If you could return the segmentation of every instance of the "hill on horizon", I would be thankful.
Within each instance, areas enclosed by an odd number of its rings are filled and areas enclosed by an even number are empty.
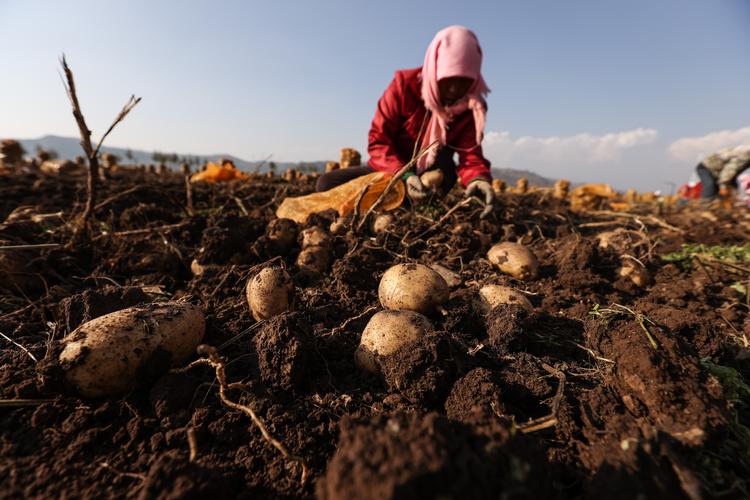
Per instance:
[[[278,162],[271,159],[267,161],[254,161],[246,160],[230,154],[217,154],[205,155],[179,154],[168,152],[148,151],[117,147],[110,147],[106,145],[102,147],[102,152],[110,153],[118,157],[122,163],[149,164],[158,162],[154,155],[160,153],[166,156],[176,155],[177,161],[163,161],[169,166],[176,169],[183,161],[195,165],[207,162],[217,162],[222,158],[231,160],[242,171],[254,171],[259,168],[260,173],[268,171],[271,162],[275,163],[278,173],[290,168],[298,168],[303,165],[316,171],[323,171],[327,160],[321,160],[306,162]],[[18,139],[28,155],[33,156],[39,148],[56,153],[58,158],[67,159],[72,159],[83,154],[78,138],[50,135],[46,135],[36,139]],[[520,177],[526,177],[530,185],[544,187],[552,186],[556,180],[544,177],[529,171],[510,168],[496,168],[492,167],[493,178],[500,178],[510,185],[514,185]]]

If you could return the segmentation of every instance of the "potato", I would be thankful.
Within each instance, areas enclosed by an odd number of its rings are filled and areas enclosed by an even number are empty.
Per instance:
[[[597,235],[598,245],[601,250],[611,250],[618,254],[627,253],[635,253],[635,250],[645,245],[647,241],[641,232],[620,228],[614,230],[602,232]]]
[[[299,232],[297,224],[292,219],[279,218],[271,221],[266,228],[266,233],[270,244],[271,250],[275,253],[285,255],[289,253],[294,248]]]
[[[334,222],[332,222],[329,228],[330,233],[338,235],[342,235],[346,233],[347,229],[346,219],[342,217],[338,217]]]
[[[425,172],[421,174],[420,179],[423,185],[428,189],[434,192],[439,190],[442,186],[444,179],[444,175],[442,171],[438,169],[434,169]]]
[[[154,376],[172,366],[178,366],[190,356],[201,342],[205,333],[205,318],[200,308],[188,303],[168,302],[146,304],[125,309],[101,316],[81,325],[62,340],[63,349],[59,357],[66,381],[73,386],[83,397],[100,397],[125,393],[141,383],[144,376]]]
[[[429,267],[439,274],[445,281],[447,285],[451,288],[458,287],[462,281],[459,275],[446,267],[439,264],[433,264]]]
[[[327,271],[330,265],[331,253],[330,249],[326,247],[316,246],[310,246],[303,249],[297,257],[296,263],[299,268],[314,271],[319,273],[323,273]]]
[[[429,314],[437,310],[448,298],[449,292],[447,283],[437,272],[421,264],[408,263],[395,265],[388,269],[381,278],[378,290],[379,298],[382,306],[387,309],[398,309],[414,311],[424,314]]]
[[[310,247],[316,246],[330,248],[331,244],[331,240],[330,236],[326,231],[319,227],[313,226],[302,231],[301,235],[302,239],[301,247],[304,249]]]
[[[378,215],[374,220],[372,225],[372,229],[374,233],[380,233],[384,231],[394,223],[395,219],[393,215],[388,213]]]
[[[280,267],[265,267],[248,281],[246,288],[246,297],[253,317],[258,321],[272,317],[291,309],[293,304],[294,290],[291,279],[286,271]]]
[[[493,245],[489,250],[487,255],[489,261],[498,267],[501,271],[521,280],[532,279],[537,276],[539,264],[535,255],[527,248],[523,245],[517,243],[507,242],[503,242]]]
[[[415,342],[419,340],[432,330],[432,326],[429,320],[421,314],[412,311],[400,310],[385,310],[377,313],[370,319],[362,334],[360,343],[355,352],[355,362],[361,368],[372,373],[377,373],[379,369],[376,361],[378,356],[384,356],[392,354],[401,347]]]
[[[503,180],[499,179],[493,179],[492,183],[492,187],[496,195],[500,195],[506,191],[507,187],[506,183]]]
[[[487,313],[495,307],[501,304],[516,304],[521,306],[530,312],[533,310],[533,306],[526,296],[522,293],[510,287],[498,285],[485,285],[479,291],[479,298],[474,304],[481,313]]]
[[[622,265],[619,271],[619,276],[623,277],[627,277],[637,286],[641,288],[645,287],[650,283],[651,279],[650,275],[645,267],[637,260],[630,258],[622,259]]]

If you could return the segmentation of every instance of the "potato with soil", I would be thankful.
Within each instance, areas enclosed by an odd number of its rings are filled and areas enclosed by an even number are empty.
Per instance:
[[[441,275],[423,264],[408,263],[393,266],[386,271],[380,281],[378,292],[381,305],[387,309],[397,309],[413,311],[423,314],[430,314],[438,310],[447,301],[449,293],[448,285]]]
[[[330,235],[320,227],[314,226],[304,230],[301,235],[301,242],[302,250],[298,256],[296,262],[297,266],[301,269],[316,272],[322,274],[328,270],[332,256],[332,244]]]
[[[265,267],[248,281],[246,288],[246,297],[253,317],[258,321],[275,316],[291,309],[293,304],[294,290],[290,277],[286,271],[280,267]]]
[[[374,220],[372,224],[372,231],[377,234],[386,231],[395,221],[395,217],[391,214],[387,213],[378,215]]]
[[[392,354],[403,346],[415,343],[432,330],[432,326],[428,318],[416,312],[403,310],[385,310],[377,313],[370,319],[362,334],[360,343],[355,353],[355,362],[361,368],[372,373],[377,373],[379,369],[377,362],[377,357]]]
[[[435,169],[424,172],[425,173],[421,174],[420,179],[423,185],[429,190],[433,192],[437,192],[442,186],[444,179],[444,175],[442,171],[443,170]]]
[[[479,291],[479,295],[475,303],[475,307],[482,313],[486,313],[490,311],[500,304],[514,304],[519,305],[530,312],[533,311],[533,306],[526,296],[522,293],[510,287],[498,285],[485,285]]]
[[[276,254],[286,255],[294,248],[298,235],[298,227],[296,223],[290,219],[281,218],[272,220],[267,226],[266,231],[271,250]]]
[[[63,349],[59,357],[66,381],[74,387],[83,397],[99,397],[124,393],[173,366],[177,366],[193,354],[205,335],[205,318],[201,308],[188,303],[168,302],[142,305],[125,309],[101,316],[82,325],[62,340]]]
[[[502,242],[492,246],[488,252],[487,256],[489,261],[493,264],[498,267],[501,272],[508,274],[518,279],[523,280],[536,278],[538,274],[539,263],[537,258],[528,248],[521,244],[510,242]]]

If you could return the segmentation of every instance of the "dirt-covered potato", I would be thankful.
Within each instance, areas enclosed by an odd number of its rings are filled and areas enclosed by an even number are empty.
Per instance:
[[[454,288],[459,286],[462,282],[461,278],[458,274],[451,270],[446,267],[439,264],[433,264],[429,267],[436,272],[444,279],[446,283],[450,288]]]
[[[398,309],[414,311],[424,314],[430,314],[437,310],[448,298],[449,292],[447,283],[437,272],[424,265],[412,263],[394,265],[388,269],[381,279],[378,290],[379,298],[382,306],[387,309]]]
[[[533,306],[526,296],[522,293],[510,287],[499,285],[485,285],[479,291],[478,297],[475,303],[476,308],[482,313],[488,312],[500,304],[516,304],[523,307],[530,312],[533,310]]]
[[[297,224],[292,219],[279,218],[271,221],[266,228],[266,232],[271,248],[274,253],[285,255],[289,253],[294,248],[298,235],[299,230]]]
[[[331,258],[331,250],[327,247],[315,246],[311,246],[303,249],[297,257],[296,264],[300,269],[305,269],[321,273],[323,273],[327,271],[329,267]]]
[[[492,246],[488,252],[488,260],[499,268],[503,272],[521,280],[532,279],[537,276],[539,264],[535,255],[525,246],[517,243],[509,242],[502,242]]]
[[[392,225],[396,221],[393,215],[388,213],[377,215],[372,224],[372,229],[374,233],[380,233],[384,231]]]
[[[423,185],[428,189],[432,191],[438,191],[441,187],[443,183],[444,179],[444,175],[442,171],[443,170],[435,169],[424,172],[420,175],[420,179]]]
[[[174,366],[180,365],[193,353],[204,337],[205,331],[205,318],[200,308],[189,303],[167,302],[132,307],[101,316],[81,325],[62,340],[63,349],[59,357],[66,381],[74,387],[83,397],[99,397],[124,393],[145,381]]]
[[[342,235],[346,233],[347,229],[346,221],[343,217],[339,217],[334,221],[330,224],[329,230],[331,234]]]
[[[636,254],[640,248],[644,247],[647,242],[645,236],[641,233],[637,231],[620,228],[614,230],[602,232],[597,235],[598,245],[601,250],[610,250],[618,254],[629,253]]]
[[[265,267],[248,281],[246,288],[246,297],[253,317],[258,321],[272,317],[291,309],[293,303],[294,289],[290,277],[286,271],[280,267]]]
[[[316,246],[321,247],[330,248],[331,244],[331,239],[329,234],[321,228],[317,226],[313,226],[302,231],[301,235],[302,239],[301,246],[303,249]]]
[[[428,318],[416,312],[403,310],[385,310],[377,313],[370,319],[362,334],[360,343],[355,352],[355,362],[360,368],[376,374],[379,370],[376,360],[378,356],[385,356],[393,353],[402,346],[416,342],[432,330],[432,326]]]
[[[628,278],[637,286],[641,288],[645,287],[650,283],[651,279],[649,272],[639,261],[631,258],[624,258],[622,261],[622,265],[619,271],[619,276]]]

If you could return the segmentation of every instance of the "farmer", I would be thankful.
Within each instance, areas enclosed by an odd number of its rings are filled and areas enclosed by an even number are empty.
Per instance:
[[[717,194],[722,198],[727,198],[731,196],[735,182],[740,174],[750,167],[750,144],[722,150],[703,159],[696,168],[696,172],[700,178],[701,184],[701,198],[714,198]]]
[[[368,165],[336,170],[322,175],[317,182],[316,191],[325,191],[357,177],[377,171],[395,173],[421,150],[436,141],[435,146],[418,160],[415,167],[404,175],[408,195],[415,204],[428,197],[429,192],[419,176],[430,170],[441,170],[443,179],[439,191],[445,195],[460,177],[466,196],[477,195],[485,201],[484,218],[493,211],[495,199],[491,184],[490,162],[483,156],[481,145],[485,123],[486,107],[485,97],[489,90],[481,74],[482,52],[475,34],[465,27],[451,26],[437,33],[427,50],[422,68],[399,70],[379,101],[369,132],[368,150],[370,157]],[[454,161],[454,153],[458,153],[458,165]]]

